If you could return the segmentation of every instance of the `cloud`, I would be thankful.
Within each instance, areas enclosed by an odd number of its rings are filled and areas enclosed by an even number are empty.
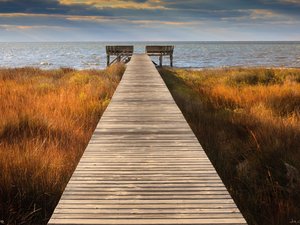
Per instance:
[[[253,0],[249,1],[237,0],[226,0],[226,4],[221,2],[218,0],[159,0],[25,0],[0,0],[0,13],[16,13],[39,14],[47,14],[51,15],[56,14],[75,15],[104,16],[125,17],[123,16],[139,17],[145,19],[161,17],[165,17],[170,20],[199,19],[205,18],[210,19],[216,19],[236,17],[241,17],[246,10],[265,10],[269,12],[274,12],[289,15],[293,15],[299,19],[300,15],[299,16],[300,5],[298,0]]]
[[[162,25],[179,26],[187,26],[191,25],[198,24],[197,22],[187,22],[171,21],[165,21],[155,20],[157,21],[153,20],[138,20],[134,21],[130,21],[134,24],[149,25]]]
[[[28,30],[39,29],[37,30],[42,29],[49,29],[62,30],[66,30],[66,28],[62,26],[51,26],[41,25],[35,26],[37,25],[32,26],[24,25],[16,25],[4,24],[0,24],[0,29],[11,30]]]
[[[63,5],[86,5],[101,9],[108,8],[130,9],[152,9],[150,10],[157,9],[165,9],[164,5],[163,7],[163,2],[159,0],[108,0],[110,1],[104,0],[59,0],[59,3]]]
[[[48,28],[52,30],[61,27],[74,31],[71,36],[64,33],[66,37],[74,38],[75,33],[79,37],[89,37],[103,39],[114,38],[115,34],[128,38],[134,38],[143,39],[153,37],[158,39],[160,37],[173,39],[196,40],[206,37],[218,37],[222,40],[233,38],[230,34],[239,34],[241,38],[244,33],[252,33],[261,37],[268,31],[273,32],[272,36],[276,36],[280,29],[290,29],[286,35],[299,36],[300,12],[299,0],[228,0],[224,1],[218,0],[25,0],[0,0],[0,24],[2,29],[12,29],[26,31],[34,30],[36,35],[40,35],[44,38],[46,34],[61,36],[60,32],[44,32]],[[0,42],[5,37],[1,35]],[[202,33],[206,30],[207,34]]]
[[[55,14],[51,15],[51,14],[32,13],[0,13],[0,18],[8,18],[25,17],[44,17],[48,18],[61,16],[64,17],[67,15],[60,14],[62,15]],[[0,0],[0,1],[4,1],[5,0]]]
[[[252,10],[250,14],[250,18],[253,19],[270,19],[277,18],[278,16],[278,14],[270,10],[260,9],[255,9],[257,10]]]
[[[84,21],[94,23],[110,23],[110,24],[114,23],[127,25],[126,24],[138,25],[150,27],[150,26],[154,27],[158,25],[179,26],[187,26],[197,24],[199,24],[199,22],[193,21],[181,21],[161,20],[154,20],[134,19],[134,20],[126,18],[104,17],[106,16],[78,16],[72,15],[74,16],[64,16],[67,20],[74,21]]]
[[[280,2],[288,4],[293,4],[300,5],[300,1],[298,0],[280,0]]]

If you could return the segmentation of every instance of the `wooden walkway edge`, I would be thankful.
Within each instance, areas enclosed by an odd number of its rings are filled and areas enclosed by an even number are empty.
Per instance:
[[[146,54],[137,55],[135,54],[128,65],[124,75],[107,109],[103,115],[91,139],[48,224],[96,224],[142,225],[209,224],[247,224],[186,121],[152,62]]]

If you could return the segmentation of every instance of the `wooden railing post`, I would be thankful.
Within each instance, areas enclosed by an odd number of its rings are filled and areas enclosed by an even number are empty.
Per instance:
[[[107,54],[107,68],[110,64],[110,56],[111,55]]]
[[[173,54],[171,54],[170,57],[170,66],[173,67]]]
[[[162,62],[163,58],[162,53],[159,57],[159,64],[161,68],[162,66]]]

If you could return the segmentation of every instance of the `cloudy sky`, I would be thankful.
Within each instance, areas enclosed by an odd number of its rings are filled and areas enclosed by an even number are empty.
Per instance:
[[[251,40],[255,41],[290,40],[300,40],[300,0],[177,0],[0,0],[0,41],[234,41],[238,40],[243,41]]]

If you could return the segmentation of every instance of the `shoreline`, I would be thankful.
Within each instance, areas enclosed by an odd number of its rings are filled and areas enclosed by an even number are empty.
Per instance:
[[[173,67],[175,69],[191,70],[194,71],[211,70],[231,69],[240,69],[238,68],[245,69],[264,69],[300,69],[300,67],[291,67],[273,66],[224,66],[222,67]],[[171,68],[172,67],[167,67],[167,68]]]
[[[233,69],[300,69],[300,65],[299,67],[294,67],[274,66],[232,66],[212,67],[178,67],[174,66],[174,67],[167,66],[163,66],[162,68],[172,69],[181,70],[200,71],[207,70],[214,70]],[[48,71],[64,69],[69,69],[77,71],[94,70],[105,70],[106,68],[107,67],[95,68],[83,68],[67,67],[47,68],[45,68],[37,66],[32,66],[28,65],[30,66],[12,67],[1,67],[0,65],[0,70],[5,69],[22,69],[27,68],[45,70],[43,71]],[[156,67],[159,69],[161,67]]]

